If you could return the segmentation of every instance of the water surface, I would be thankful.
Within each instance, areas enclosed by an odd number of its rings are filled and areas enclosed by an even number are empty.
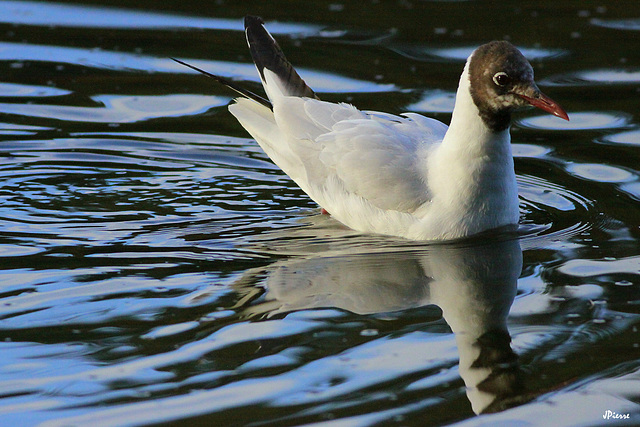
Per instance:
[[[0,1],[0,395],[1,424],[54,426],[179,424],[277,426],[323,423],[330,425],[615,425],[640,423],[640,171],[639,62],[638,16],[628,2],[536,2],[514,5],[503,2],[306,2],[303,10],[286,2],[161,2],[117,1],[69,2]],[[355,233],[326,216],[266,157],[225,108],[234,94],[168,59],[176,56],[203,68],[239,80],[258,92],[258,78],[243,41],[242,15],[261,14],[291,60],[322,99],[350,102],[361,108],[391,112],[415,111],[449,122],[458,77],[469,51],[488,40],[507,37],[531,59],[541,88],[569,111],[570,123],[531,109],[516,116],[512,131],[522,224],[518,233],[437,245]],[[604,419],[608,411],[630,416],[628,420]]]

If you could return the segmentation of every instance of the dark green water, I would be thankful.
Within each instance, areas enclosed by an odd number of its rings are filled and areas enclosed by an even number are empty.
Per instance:
[[[306,1],[113,1],[74,2],[0,1],[0,425],[213,425],[281,426],[311,424],[331,426],[407,425],[607,426],[640,424],[640,45],[640,8],[636,1]],[[325,100],[350,102],[361,108],[396,113],[413,110],[448,122],[458,78],[468,53],[490,39],[508,38],[531,59],[540,87],[570,113],[570,123],[532,110],[517,115],[512,131],[521,205],[521,230],[517,235],[445,245],[433,245],[354,233],[321,215],[314,204],[271,163],[225,108],[233,94],[168,59],[176,56],[202,68],[246,82],[249,89],[260,90],[241,31],[243,15],[260,14],[302,76]],[[607,411],[630,418],[606,420]]]

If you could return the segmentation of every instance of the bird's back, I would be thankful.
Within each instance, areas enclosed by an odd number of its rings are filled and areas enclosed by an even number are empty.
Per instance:
[[[402,116],[360,111],[351,105],[330,103],[308,98],[282,96],[273,100],[273,111],[245,99],[239,99],[228,108],[256,140],[275,163],[301,187],[313,200],[346,225],[362,230],[382,232],[378,229],[383,218],[394,211],[400,217],[413,214],[430,200],[426,167],[429,153],[442,139],[448,127],[440,122],[415,114]]]

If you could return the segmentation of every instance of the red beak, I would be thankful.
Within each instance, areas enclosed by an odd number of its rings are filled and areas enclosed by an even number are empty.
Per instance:
[[[537,97],[531,97],[517,93],[517,95],[529,103],[533,106],[539,108],[556,116],[565,120],[569,121],[569,116],[561,106],[553,100],[539,91]]]

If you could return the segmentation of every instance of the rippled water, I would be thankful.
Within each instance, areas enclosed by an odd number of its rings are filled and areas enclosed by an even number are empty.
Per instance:
[[[75,3],[0,1],[0,361],[0,425],[122,425],[175,424],[277,426],[322,423],[329,425],[614,425],[640,423],[640,118],[637,111],[640,88],[640,22],[634,2],[436,2],[306,2],[303,11],[287,2],[153,2],[137,1]],[[272,164],[225,109],[233,94],[168,59],[176,56],[202,68],[241,80],[259,91],[242,33],[242,15],[261,14],[307,82],[325,99],[395,113],[417,111],[448,122],[459,73],[470,50],[489,39],[508,37],[532,60],[540,86],[570,112],[570,123],[531,110],[518,115],[512,130],[522,213],[518,234],[436,245],[354,233],[326,216]],[[630,417],[625,420],[604,419],[608,411]]]

